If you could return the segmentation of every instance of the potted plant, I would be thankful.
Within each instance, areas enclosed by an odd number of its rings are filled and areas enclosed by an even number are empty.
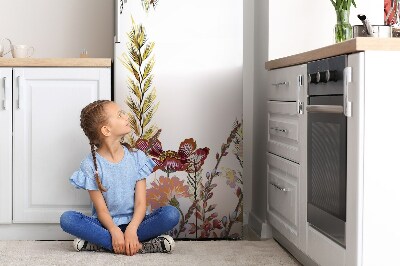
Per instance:
[[[355,8],[356,6],[355,0],[330,0],[335,9],[336,13],[337,22],[335,26],[335,39],[336,43],[338,43],[352,38],[352,28],[349,22],[350,8],[352,4]]]

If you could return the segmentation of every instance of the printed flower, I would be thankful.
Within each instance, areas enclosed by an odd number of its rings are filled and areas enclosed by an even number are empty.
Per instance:
[[[209,148],[200,148],[196,150],[197,145],[193,138],[186,139],[181,143],[177,153],[171,150],[163,151],[161,142],[157,139],[152,139],[149,141],[145,139],[139,139],[136,143],[135,147],[139,149],[152,156],[156,164],[156,166],[153,171],[155,171],[159,169],[169,174],[178,171],[185,171],[191,173],[198,172],[201,168],[204,162],[207,157],[209,152]]]
[[[162,148],[161,143],[158,139],[151,139],[150,141],[145,139],[138,139],[135,145],[135,148],[139,149],[148,154],[154,157],[159,157],[162,152]]]
[[[178,171],[185,171],[188,165],[175,151],[167,150],[169,151],[164,151],[160,154],[158,158],[154,159],[156,166],[153,171],[155,171],[159,169],[167,173],[170,173]]]
[[[147,201],[148,205],[150,205],[153,210],[166,205],[173,203],[176,199],[181,198],[186,198],[190,196],[189,189],[188,185],[184,185],[184,181],[175,176],[169,177],[160,176],[160,178],[151,182],[151,188],[147,190]]]
[[[238,180],[238,178],[235,171],[231,169],[227,168],[226,167],[226,172],[225,176],[227,180],[226,182],[231,188],[235,188],[236,184],[236,183]]]
[[[181,157],[183,161],[184,159],[188,164],[187,172],[190,173],[198,172],[201,168],[203,164],[209,153],[209,148],[205,147],[206,148],[200,148],[196,150],[197,145],[193,138],[189,138],[191,139],[186,139],[182,142],[181,143],[179,148],[178,153]]]

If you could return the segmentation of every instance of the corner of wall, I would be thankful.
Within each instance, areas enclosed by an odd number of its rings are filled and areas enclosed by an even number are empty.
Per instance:
[[[257,216],[254,212],[250,212],[249,217],[249,221],[248,225],[251,230],[255,233],[256,233],[260,240],[261,239],[267,239],[272,238],[272,229],[270,225],[265,220],[264,222],[259,218]]]

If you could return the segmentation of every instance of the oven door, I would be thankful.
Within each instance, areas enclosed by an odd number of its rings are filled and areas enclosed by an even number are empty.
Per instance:
[[[313,96],[309,98],[310,104],[306,107],[308,118],[307,135],[307,188],[308,192],[307,217],[307,221],[316,229],[345,248],[346,197],[347,146],[347,121],[346,117],[343,113],[343,96]]]

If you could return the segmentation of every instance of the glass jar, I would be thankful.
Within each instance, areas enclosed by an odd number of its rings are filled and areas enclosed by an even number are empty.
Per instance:
[[[336,10],[337,22],[335,26],[335,39],[336,43],[342,42],[348,40],[352,38],[352,29],[351,25],[349,21],[350,10]]]

